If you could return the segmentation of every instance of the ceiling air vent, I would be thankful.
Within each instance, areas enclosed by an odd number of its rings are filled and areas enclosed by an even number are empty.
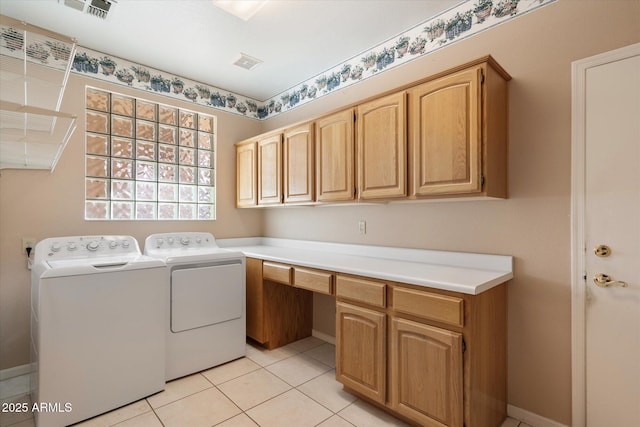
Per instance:
[[[258,65],[263,62],[263,61],[243,53],[240,53],[233,61],[233,65],[249,70],[253,69]]]
[[[77,10],[97,17],[102,19],[106,19],[113,4],[118,3],[114,0],[59,0],[59,2],[69,7]]]

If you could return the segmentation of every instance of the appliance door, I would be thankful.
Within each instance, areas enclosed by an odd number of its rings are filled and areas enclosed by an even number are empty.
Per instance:
[[[242,279],[243,267],[241,260],[234,260],[204,265],[185,265],[175,266],[171,272],[171,331],[175,333],[208,326],[242,317],[244,296]]]

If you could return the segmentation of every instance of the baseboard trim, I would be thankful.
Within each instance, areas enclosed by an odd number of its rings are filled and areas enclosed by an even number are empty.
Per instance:
[[[25,364],[23,365],[17,366],[10,368],[5,369],[0,371],[0,381],[12,378],[23,375],[30,374],[30,364]]]
[[[312,336],[313,336],[326,342],[335,345],[335,337],[330,335],[323,332],[318,331],[314,329],[312,329]]]
[[[568,426],[553,420],[546,418],[542,416],[514,406],[507,404],[507,413],[509,417],[513,418],[529,425],[533,427],[568,427]]]

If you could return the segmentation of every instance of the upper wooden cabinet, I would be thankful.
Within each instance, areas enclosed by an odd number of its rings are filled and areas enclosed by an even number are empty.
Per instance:
[[[282,201],[282,135],[279,133],[268,135],[258,138],[257,145],[258,195],[258,205],[267,205],[280,204]]]
[[[354,170],[354,113],[351,108],[322,118],[316,121],[316,167],[317,201],[346,201],[355,199]]]
[[[359,105],[357,109],[357,146],[358,196],[362,199],[374,199],[400,197],[406,196],[406,170],[407,156],[406,149],[407,145],[406,134],[406,92],[400,92]]]
[[[508,196],[507,176],[508,156],[508,81],[511,77],[490,57],[485,57],[403,88],[397,92],[370,100],[304,124],[281,129],[256,138],[256,188],[251,187],[251,173],[242,171],[250,167],[249,148],[238,143],[238,172],[237,207],[288,203],[345,202],[358,200],[431,199],[450,197],[487,197],[504,198]],[[252,192],[256,192],[255,203]]]
[[[488,61],[427,82],[408,90],[409,104],[409,146],[411,196],[416,197],[452,195],[478,195],[507,198],[507,74],[496,70],[497,64]]]
[[[314,123],[307,123],[302,125],[291,128],[284,131],[284,173],[283,177],[284,185],[284,203],[312,202],[314,199],[315,179],[314,172]]]
[[[257,146],[255,141],[248,141],[236,144],[236,207],[250,207],[257,205],[257,190],[256,163],[257,155],[256,148]]]

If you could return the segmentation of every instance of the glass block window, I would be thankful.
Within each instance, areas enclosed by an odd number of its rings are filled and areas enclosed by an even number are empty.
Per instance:
[[[85,220],[215,220],[215,140],[216,118],[213,116],[88,87],[86,91],[85,176]]]

